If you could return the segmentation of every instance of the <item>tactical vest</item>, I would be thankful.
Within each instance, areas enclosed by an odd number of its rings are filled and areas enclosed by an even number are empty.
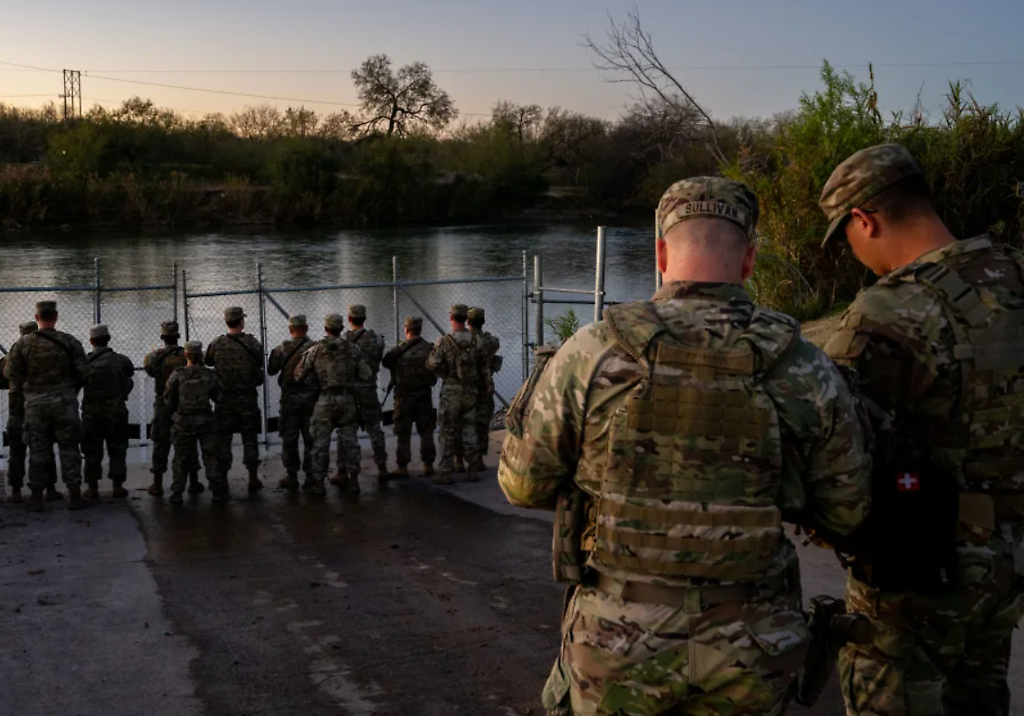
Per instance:
[[[436,382],[435,374],[425,368],[430,352],[430,346],[421,338],[417,338],[415,342],[406,347],[402,355],[398,358],[395,370],[395,382],[397,387],[408,390],[421,389],[430,389]]]
[[[124,384],[122,363],[118,354],[110,349],[99,353],[95,353],[89,357],[89,376],[83,391],[83,404],[101,401],[124,400]]]
[[[987,283],[1009,288],[1008,281],[1013,280],[1019,296],[1024,297],[1024,259],[1015,251],[985,273],[989,280],[970,284],[946,263],[926,263],[884,279],[879,284],[915,283],[926,287],[940,300],[955,338],[954,355],[960,366],[961,388],[958,402],[951,416],[930,420],[928,427],[928,450],[944,464],[955,466],[958,481],[962,488],[979,492],[1024,491],[1024,446],[1020,438],[1024,423],[1024,309],[1010,310],[984,303],[978,291]]]
[[[292,339],[293,342],[284,353],[287,359],[278,377],[278,385],[287,392],[291,394],[306,392],[315,392],[310,386],[303,382],[296,381],[295,372],[305,353],[315,344],[312,340],[306,337]]]
[[[183,348],[179,346],[175,346],[165,348],[157,359],[158,367],[154,377],[157,396],[162,396],[168,379],[179,368],[187,366],[187,361],[185,357]]]
[[[345,339],[359,348],[362,352],[373,373],[373,377],[370,382],[375,382],[379,371],[385,347],[383,337],[368,329],[362,328],[356,331],[350,331],[345,334]]]
[[[209,384],[204,375],[205,369],[198,366],[184,368],[180,370],[180,377],[178,385],[178,398],[177,413],[184,415],[193,415],[211,413],[209,394]]]
[[[732,345],[715,348],[692,347],[677,342],[647,303],[620,305],[606,310],[605,322],[620,346],[642,366],[645,375],[611,419],[601,493],[596,509],[596,540],[590,563],[600,571],[627,575],[638,580],[686,583],[695,578],[729,582],[761,579],[782,545],[782,515],[776,503],[782,468],[782,449],[777,411],[760,381],[799,339],[799,325],[793,318],[756,308],[748,327]]]
[[[453,335],[449,334],[442,339],[448,341],[453,349],[456,382],[464,387],[470,387],[477,388],[486,377],[485,373],[481,368],[481,363],[483,359],[483,351],[480,345],[479,339],[476,335],[470,334],[471,341],[465,343],[461,343],[455,339]]]
[[[257,388],[263,384],[263,366],[258,347],[250,344],[252,337],[247,334],[227,334],[217,339],[215,366],[226,388]]]
[[[356,361],[344,344],[340,343],[337,339],[325,339],[320,343],[322,352],[317,358],[321,363],[322,368],[318,375],[322,388],[326,390],[336,390],[353,387],[356,379]]]

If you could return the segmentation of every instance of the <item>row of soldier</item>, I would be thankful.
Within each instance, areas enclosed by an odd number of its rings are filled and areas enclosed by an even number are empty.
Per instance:
[[[233,435],[240,434],[250,493],[260,491],[258,437],[262,424],[257,391],[268,375],[277,376],[281,391],[279,427],[286,475],[278,484],[287,490],[299,490],[298,472],[304,472],[303,492],[325,495],[332,434],[339,431],[338,470],[331,483],[358,493],[361,457],[356,431],[361,425],[370,437],[379,484],[409,474],[412,428],[419,434],[423,472],[439,484],[452,484],[452,473],[464,471],[472,482],[483,465],[494,408],[494,374],[501,368],[498,339],[484,331],[485,310],[456,303],[450,310],[451,332],[432,345],[421,338],[423,318],[410,317],[405,320],[405,339],[386,352],[383,338],[366,327],[366,308],[360,305],[349,306],[347,322],[339,313],[326,316],[322,340],[311,340],[304,315],[289,318],[290,337],[273,350],[265,367],[261,342],[245,331],[245,312],[237,306],[225,310],[226,333],[204,348],[196,340],[181,345],[178,323],[171,321],[161,324],[162,347],[145,356],[143,368],[155,381],[152,430],[153,450],[151,495],[162,496],[172,444],[174,452],[170,502],[182,504],[185,489],[196,495],[206,489],[199,479],[200,451],[215,502],[230,499],[227,477],[233,462]],[[109,328],[101,324],[90,328],[90,354],[74,336],[56,330],[58,315],[55,301],[39,301],[35,323],[24,324],[0,371],[10,389],[11,502],[23,502],[26,451],[29,457],[30,510],[42,510],[45,499],[60,499],[53,445],[57,443],[62,478],[69,490],[69,508],[79,509],[98,498],[105,444],[114,498],[126,497],[128,418],[126,401],[134,386],[132,360],[112,350]],[[390,371],[394,400],[397,471],[389,473],[376,378],[382,365]],[[433,431],[440,424],[441,463],[436,473]],[[441,379],[439,412],[433,408],[433,386]],[[83,453],[85,490],[81,491]],[[82,390],[81,417],[77,402]]]

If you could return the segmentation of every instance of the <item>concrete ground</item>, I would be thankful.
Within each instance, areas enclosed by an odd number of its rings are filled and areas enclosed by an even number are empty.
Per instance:
[[[0,506],[0,668],[5,677],[0,714],[100,716],[189,716],[457,714],[542,715],[538,695],[557,652],[562,591],[549,576],[550,514],[509,507],[498,489],[493,468],[498,453],[496,436],[488,472],[480,483],[440,488],[417,476],[376,490],[368,450],[364,444],[364,493],[316,500],[274,488],[281,475],[279,457],[272,449],[261,470],[268,487],[256,497],[246,495],[240,462],[232,472],[233,503],[213,506],[207,492],[177,509],[144,493],[149,480],[145,451],[134,451],[129,483],[131,499],[115,503],[108,496],[87,511],[71,513],[58,503],[39,516],[7,504]],[[843,575],[830,552],[800,547],[805,594],[842,593]],[[1015,714],[1024,714],[1021,644],[1017,638],[1011,675]],[[836,682],[813,711],[793,707],[789,714],[842,714]]]

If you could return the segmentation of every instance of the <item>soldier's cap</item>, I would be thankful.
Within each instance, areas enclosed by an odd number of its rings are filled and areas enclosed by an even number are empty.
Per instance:
[[[730,221],[740,226],[749,237],[753,238],[759,215],[758,199],[751,189],[741,182],[720,177],[709,177],[703,176],[686,179],[675,183],[663,194],[656,211],[656,238],[663,238],[676,225],[684,220],[696,218],[716,218]]]
[[[421,331],[423,324],[423,317],[414,317],[410,316],[406,318],[404,324],[406,328],[409,328],[415,331]]]
[[[288,324],[290,328],[301,328],[308,327],[306,316],[302,314],[297,314],[289,317]]]
[[[485,320],[485,309],[478,307],[471,307],[468,312],[468,318],[473,319]]]
[[[25,335],[34,332],[38,330],[38,324],[34,321],[30,321],[19,324],[19,329],[20,335]]]
[[[450,314],[452,315],[467,316],[469,311],[468,307],[464,304],[453,304],[450,308]]]
[[[108,326],[105,324],[96,324],[89,329],[89,339],[109,338],[110,334]]]
[[[237,321],[246,317],[246,315],[241,307],[236,307],[225,308],[224,317],[226,322]]]
[[[325,329],[338,330],[343,330],[345,327],[345,318],[339,314],[335,313],[325,316],[324,325]]]
[[[365,318],[367,314],[365,305],[358,304],[354,304],[349,306],[348,311],[348,316],[358,318]]]
[[[191,355],[201,355],[203,351],[203,346],[201,341],[186,341],[184,344],[184,353]]]
[[[852,211],[883,191],[902,180],[921,173],[918,166],[908,151],[900,144],[883,144],[860,150],[849,157],[835,169],[824,187],[818,204],[830,222],[822,244],[822,249],[841,230]]]
[[[41,316],[46,314],[52,315],[57,313],[57,302],[50,300],[36,302],[36,314]]]
[[[166,321],[161,323],[161,337],[176,338],[180,336],[180,329],[177,321]]]

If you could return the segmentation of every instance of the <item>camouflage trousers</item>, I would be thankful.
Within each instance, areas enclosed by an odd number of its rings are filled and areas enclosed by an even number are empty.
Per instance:
[[[26,472],[26,462],[28,454],[28,448],[25,441],[23,415],[12,415],[7,427],[9,454],[7,479],[10,487],[20,489],[24,487]],[[57,467],[52,448],[47,453],[48,460],[45,471],[49,486],[56,485]]]
[[[839,655],[840,678],[849,716],[1007,716],[1009,709],[1007,678],[1012,633],[1024,615],[1024,553],[1020,552],[1021,530],[1005,527],[1012,540],[999,535],[987,544],[959,546],[960,587],[935,598],[907,592],[880,591],[850,576],[847,586],[847,609],[868,617],[875,629],[871,644],[847,644]]]
[[[478,456],[477,431],[477,394],[475,390],[470,390],[460,387],[443,387],[440,396],[438,415],[439,439],[441,454],[440,470],[447,473],[452,470],[455,457],[461,452],[467,462],[472,463]]]
[[[564,619],[561,653],[541,696],[548,713],[558,716],[653,716],[672,713],[694,716],[774,716],[781,714],[790,698],[795,677],[808,653],[810,638],[797,593],[781,594],[763,601],[723,604],[693,611],[662,605],[625,601],[590,587],[577,587]]]
[[[24,438],[29,450],[29,483],[32,489],[43,489],[51,484],[51,476],[55,475],[53,449],[55,442],[59,452],[61,477],[68,487],[80,486],[82,478],[82,458],[80,450],[82,428],[76,395],[61,400],[27,403],[25,411]]]
[[[127,407],[122,400],[97,406],[85,406],[82,415],[82,450],[84,457],[84,478],[87,482],[98,481],[102,478],[102,465],[105,445],[109,461],[108,466],[108,475],[114,483],[123,483],[127,475],[126,457],[129,444],[128,428],[129,424],[129,416]]]
[[[338,429],[340,433],[340,443],[339,448],[344,454],[347,473],[350,477],[359,476],[361,458],[357,435],[356,409],[354,400],[350,395],[321,393],[314,409],[310,424],[310,429],[313,440],[312,458],[314,479],[321,482],[326,479],[330,465],[330,442],[334,430]]]
[[[420,393],[405,395],[395,397],[393,431],[397,438],[396,459],[398,467],[406,467],[411,461],[411,438],[414,425],[420,440],[420,456],[423,464],[433,464],[436,459],[436,449],[433,435],[436,421],[430,388]]]
[[[312,474],[312,453],[313,441],[310,429],[310,423],[316,401],[308,396],[294,396],[286,393],[282,395],[280,404],[279,431],[282,442],[282,461],[287,473],[297,473],[301,468],[309,478]],[[300,454],[299,445],[300,436],[302,440],[304,450]]]
[[[483,393],[480,397],[476,411],[476,424],[478,451],[481,459],[486,456],[489,448],[490,434],[490,427],[494,418],[495,406],[495,401],[493,393]]]
[[[153,454],[151,472],[155,474],[165,474],[168,469],[168,460],[172,444],[172,432],[174,411],[167,407],[161,396],[155,400],[153,407],[153,419],[151,425],[151,433],[150,437],[153,445]],[[201,467],[198,463],[189,466],[190,470],[197,470]]]
[[[379,467],[386,467],[387,457],[385,438],[381,423],[381,406],[375,385],[370,386],[361,386],[354,388],[352,392],[356,403],[357,421],[369,437],[373,451],[375,464]],[[346,460],[343,445],[343,441],[339,439],[337,454],[338,472],[346,473]]]
[[[223,401],[216,406],[216,423],[220,433],[221,445],[218,462],[218,466],[225,480],[232,467],[233,463],[232,441],[235,434],[241,434],[243,446],[243,465],[252,470],[260,465],[258,438],[262,425],[262,418],[255,389],[244,392],[226,393]],[[207,464],[207,476],[212,480],[212,472]]]
[[[182,493],[185,489],[190,469],[199,463],[197,444],[202,449],[202,458],[212,490],[227,489],[226,471],[220,469],[219,461],[222,448],[222,438],[215,419],[211,418],[204,420],[191,420],[186,423],[175,421],[170,429],[174,448],[173,465],[172,493]]]

